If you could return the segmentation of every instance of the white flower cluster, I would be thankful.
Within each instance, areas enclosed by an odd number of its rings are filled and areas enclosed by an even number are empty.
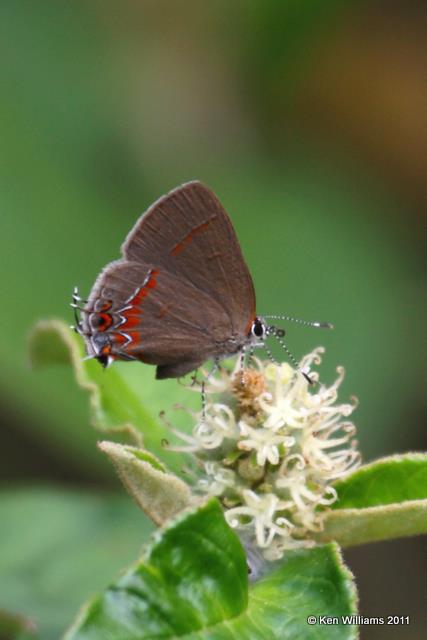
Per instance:
[[[242,533],[246,540],[252,537],[268,559],[280,558],[286,548],[311,545],[310,533],[321,530],[326,508],[338,498],[331,482],[348,474],[360,464],[360,455],[356,448],[354,425],[346,419],[355,408],[355,404],[337,404],[338,390],[345,372],[339,367],[337,380],[329,387],[318,383],[317,373],[309,374],[316,384],[311,387],[299,371],[292,369],[288,363],[274,364],[253,359],[254,367],[242,369],[238,366],[232,373],[222,370],[219,377],[211,378],[207,384],[205,413],[200,415],[191,436],[178,433],[186,445],[173,449],[194,452],[199,459],[203,474],[198,483],[201,490],[220,499],[224,507],[227,522]],[[313,364],[320,365],[323,348],[318,348],[300,361],[301,370],[308,372]]]

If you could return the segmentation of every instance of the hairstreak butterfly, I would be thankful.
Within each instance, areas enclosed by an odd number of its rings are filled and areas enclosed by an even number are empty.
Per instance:
[[[264,319],[256,315],[254,285],[229,217],[212,191],[196,180],[176,188],[155,202],[138,220],[121,247],[122,258],[107,265],[99,275],[84,306],[75,289],[72,306],[81,310],[81,318],[76,318],[76,331],[84,337],[87,354],[106,366],[115,360],[137,360],[157,366],[156,379],[176,378],[196,369],[208,359],[216,361],[263,344],[268,335],[275,334],[284,348],[283,331],[268,325]],[[330,326],[326,323],[304,323],[316,326]]]

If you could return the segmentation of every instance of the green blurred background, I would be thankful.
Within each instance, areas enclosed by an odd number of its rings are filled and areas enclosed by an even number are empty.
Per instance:
[[[87,398],[77,391],[69,368],[32,373],[27,362],[27,333],[37,319],[56,316],[71,322],[70,297],[74,284],[87,294],[99,270],[118,255],[120,244],[139,214],[157,197],[184,181],[199,178],[214,190],[230,214],[255,281],[258,313],[280,313],[335,322],[334,333],[287,326],[287,342],[297,358],[322,343],[327,349],[321,376],[330,382],[336,366],[343,363],[347,373],[340,398],[356,395],[361,403],[355,416],[364,460],[396,452],[425,449],[425,293],[423,239],[427,193],[426,61],[427,50],[425,1],[341,2],[330,0],[142,1],[80,0],[70,3],[3,0],[0,5],[1,258],[2,330],[0,335],[2,423],[0,458],[0,539],[0,607],[35,619],[42,640],[58,637],[80,602],[136,555],[149,527],[130,501],[121,502],[122,490],[108,464],[95,449],[96,436],[89,424]],[[373,545],[345,553],[359,581],[362,615],[412,615],[409,628],[363,628],[361,638],[425,638],[425,548],[420,539]],[[120,534],[120,519],[105,516],[109,494],[116,494],[131,529],[116,564],[108,565],[113,537]],[[82,567],[111,528],[111,534],[98,570],[85,575]],[[61,574],[52,547],[63,558],[65,548],[74,550]],[[47,557],[55,577],[43,573]]]

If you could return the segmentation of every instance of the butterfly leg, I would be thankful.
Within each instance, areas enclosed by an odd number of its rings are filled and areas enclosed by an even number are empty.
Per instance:
[[[219,357],[215,357],[214,359],[214,363],[211,371],[209,372],[208,377],[208,378],[215,375],[217,372],[221,372],[223,368],[221,366]]]
[[[205,421],[206,415],[206,399],[205,380],[203,377],[200,383],[201,400],[202,408],[202,423],[206,422]],[[191,378],[191,386],[193,387],[199,384],[199,382],[197,379],[197,370]],[[213,375],[211,371],[208,376]]]
[[[241,349],[240,353],[239,354],[239,362],[238,375],[240,375],[240,382],[243,386],[244,384],[245,377],[244,373],[245,367],[245,362],[247,350],[247,348],[245,344]],[[237,376],[237,371],[236,374]]]
[[[253,360],[254,356],[254,353],[255,349],[253,345],[252,344],[249,348],[248,359],[249,362]]]
[[[205,380],[202,380],[201,385],[201,392],[202,412],[202,422],[205,423],[206,419],[206,399],[205,384]]]

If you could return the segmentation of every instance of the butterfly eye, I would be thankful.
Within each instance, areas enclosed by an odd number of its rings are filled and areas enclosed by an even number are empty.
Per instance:
[[[267,331],[266,325],[258,318],[256,318],[253,323],[251,328],[251,332],[254,337],[263,339],[266,335]]]

